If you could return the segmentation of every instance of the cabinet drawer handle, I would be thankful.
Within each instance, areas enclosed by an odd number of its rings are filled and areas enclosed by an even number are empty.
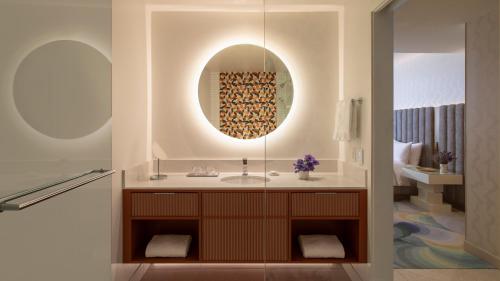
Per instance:
[[[172,192],[156,192],[152,194],[156,195],[175,195],[178,193]]]
[[[338,193],[332,192],[316,192],[315,195],[335,195]]]

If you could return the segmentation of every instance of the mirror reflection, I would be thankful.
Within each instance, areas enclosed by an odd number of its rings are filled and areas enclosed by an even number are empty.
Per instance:
[[[93,47],[82,42],[69,40],[56,40],[43,45],[32,51],[20,64],[16,72],[13,87],[13,93],[16,109],[25,121],[35,130],[49,137],[60,139],[74,139],[83,137],[100,129],[111,118],[111,62],[99,51]]]
[[[262,137],[270,133],[280,126],[289,113],[293,100],[293,83],[287,67],[279,57],[267,49],[253,45],[235,45],[224,49],[211,58],[205,67],[201,75],[198,87],[198,96],[200,105],[204,114],[211,124],[221,132],[229,136],[240,139],[253,139]]]

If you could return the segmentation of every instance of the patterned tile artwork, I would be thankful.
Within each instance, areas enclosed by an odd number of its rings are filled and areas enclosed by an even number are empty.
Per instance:
[[[276,110],[276,72],[221,72],[219,78],[220,100],[220,131],[230,136],[241,139],[249,139],[258,138],[266,135],[276,129],[277,125]]]

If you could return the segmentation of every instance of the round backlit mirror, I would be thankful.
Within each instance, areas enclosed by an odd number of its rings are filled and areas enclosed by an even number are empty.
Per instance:
[[[198,96],[200,105],[204,114],[211,124],[221,132],[229,136],[240,139],[253,139],[265,136],[275,130],[286,118],[290,110],[293,99],[293,83],[288,69],[278,56],[266,49],[255,45],[236,45],[223,49],[211,58],[202,72],[198,86]]]

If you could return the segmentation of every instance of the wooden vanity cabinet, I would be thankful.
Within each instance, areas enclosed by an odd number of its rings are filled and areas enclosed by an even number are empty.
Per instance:
[[[286,262],[288,258],[287,236],[288,228],[288,193],[284,192],[204,192],[202,196],[202,224],[203,228],[202,243],[202,260],[209,262],[261,262],[265,260]]]
[[[159,189],[123,189],[124,262],[206,262],[210,263],[251,262],[272,262],[276,263],[303,262],[337,263],[342,262],[367,262],[366,190],[299,190],[274,190],[270,191],[256,190],[180,190],[166,192]],[[321,234],[336,234],[344,245],[347,255],[345,259],[303,259],[296,238],[301,234]],[[157,258],[153,259],[144,257],[145,247],[154,234],[189,234],[193,236],[191,249],[186,259]]]
[[[140,192],[128,189],[124,189],[123,194],[123,258],[124,262],[133,263],[149,262],[154,263],[187,262],[199,262],[200,258],[200,253],[201,226],[200,213],[201,207],[200,192],[187,192],[165,191],[159,189],[141,190]],[[186,234],[192,236],[192,242],[187,258],[145,258],[145,251],[147,244],[155,234]]]

